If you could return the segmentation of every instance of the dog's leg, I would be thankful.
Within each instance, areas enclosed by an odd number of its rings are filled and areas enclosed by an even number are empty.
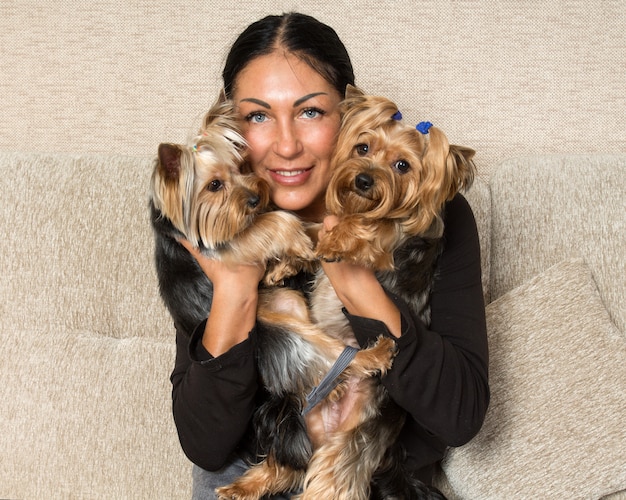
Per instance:
[[[370,480],[375,468],[368,463],[367,449],[363,442],[356,442],[354,431],[335,433],[327,443],[321,446],[314,454],[308,468],[304,483],[304,490],[302,494],[293,498],[300,500],[318,500],[322,498],[337,500],[369,500]],[[368,436],[375,441],[377,436]]]
[[[296,274],[315,259],[312,242],[300,220],[293,214],[281,211],[275,211],[259,215],[254,225],[238,234],[236,239],[220,251],[219,257],[224,261],[236,263],[249,263],[262,262],[268,264],[268,272],[264,280],[269,285],[276,284],[286,277]]]
[[[316,254],[319,258],[329,261],[343,260],[349,262],[356,263],[377,270],[393,270],[393,248],[397,244],[399,233],[395,223],[388,221],[382,221],[362,220],[358,217],[352,216],[343,219],[325,235],[323,239],[318,242],[316,249]]]
[[[243,475],[233,483],[216,489],[216,493],[219,500],[259,500],[266,495],[272,495],[291,491],[301,487],[304,479],[304,471],[300,471],[284,466],[280,466],[273,460],[266,460],[252,467]]]
[[[306,300],[300,292],[283,288],[269,290],[259,295],[259,305],[257,313],[258,320],[269,325],[275,325],[281,330],[299,337],[312,346],[318,355],[328,360],[336,359],[345,347],[344,342],[327,334],[311,321]]]
[[[344,341],[327,334],[315,324],[310,319],[306,302],[302,294],[293,290],[283,289],[273,289],[268,292],[260,294],[260,300],[257,315],[259,321],[279,326],[281,330],[287,331],[302,338],[327,360],[336,360],[345,348]],[[365,378],[380,374],[384,375],[391,365],[396,352],[396,345],[393,339],[381,335],[373,346],[360,350],[355,356],[348,368],[350,376]]]
[[[328,435],[327,441],[316,450],[310,462],[304,482],[304,490],[302,495],[296,498],[300,500],[316,500],[320,498],[331,498],[335,500],[368,500],[370,493],[370,481],[384,459],[386,451],[390,444],[396,440],[404,420],[404,412],[391,408],[380,413],[380,404],[386,396],[386,392],[382,387],[369,385],[361,396],[361,404],[354,407],[351,411],[348,419],[343,422],[339,432]]]
[[[347,366],[338,379],[337,386],[325,397],[330,401],[339,401],[345,393],[349,389],[350,381],[355,379],[360,380],[366,380],[376,376],[383,375],[391,368],[395,355],[397,351],[395,341],[388,337],[380,336],[374,345],[362,350],[358,351],[351,363]]]
[[[349,367],[350,375],[356,375],[362,378],[367,378],[378,375],[383,375],[391,368],[397,349],[394,339],[380,335],[373,346],[360,350],[356,355]]]

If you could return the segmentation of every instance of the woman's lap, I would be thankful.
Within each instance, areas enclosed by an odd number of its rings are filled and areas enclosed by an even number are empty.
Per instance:
[[[192,475],[193,481],[192,500],[218,500],[214,490],[218,487],[226,485],[231,483],[247,471],[249,467],[241,458],[237,458],[219,471],[207,471],[195,465],[193,466]],[[270,500],[288,500],[291,496],[277,495],[267,499]]]

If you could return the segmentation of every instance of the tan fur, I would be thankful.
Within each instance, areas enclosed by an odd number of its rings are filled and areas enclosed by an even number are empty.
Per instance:
[[[366,95],[358,89],[349,86],[342,108],[343,113],[342,126],[332,163],[333,173],[325,200],[329,212],[339,217],[339,222],[316,248],[317,255],[326,260],[347,260],[379,271],[394,270],[393,251],[411,236],[439,237],[444,229],[440,215],[446,201],[452,199],[460,189],[468,187],[473,181],[474,167],[471,161],[474,151],[468,148],[450,145],[443,132],[434,126],[430,128],[429,134],[423,135],[414,128],[391,118],[398,110],[397,106],[386,98]],[[380,426],[375,430],[361,426],[365,422],[375,422],[384,390],[374,379],[361,379],[356,386],[358,403],[353,404],[352,415],[335,432],[318,439],[320,444],[309,465],[305,479],[304,492],[298,499],[367,500],[369,496],[371,478],[391,440],[395,439],[394,430],[388,426]],[[340,310],[341,305],[326,275],[319,272],[311,300],[312,318],[319,327],[347,340],[352,336],[350,327]],[[371,181],[369,189],[359,189],[357,179],[360,174],[366,174]],[[316,414],[319,419],[331,402],[325,402]],[[368,147],[367,153],[363,155],[362,144]],[[318,421],[314,428],[324,428]]]
[[[300,220],[292,213],[270,209],[269,187],[266,182],[250,174],[244,175],[239,171],[245,162],[243,150],[245,143],[239,134],[232,104],[221,96],[206,116],[193,146],[161,143],[151,181],[151,200],[157,212],[156,220],[171,240],[182,236],[211,258],[234,263],[263,263],[268,267],[263,281],[268,285],[273,285],[305,268],[310,270],[314,255],[312,242]],[[299,291],[271,286],[260,290],[257,314],[259,322],[272,326],[285,335],[294,335],[304,340],[300,345],[307,346],[321,362],[316,380],[306,380],[307,389],[302,385],[303,403],[311,384],[318,384],[328,369],[345,348],[344,342],[339,338],[328,335],[311,320],[306,300]],[[277,464],[270,456],[232,485],[218,490],[220,498],[258,499],[265,494],[285,491],[303,485],[305,474]],[[393,340],[381,337],[375,345],[356,354],[329,400],[338,401],[347,389],[346,380],[370,379],[389,370],[396,349]],[[372,399],[364,392],[359,399],[366,400]],[[169,220],[175,229],[170,228],[165,219]],[[359,410],[350,422],[360,415]]]
[[[416,235],[440,237],[443,229],[440,214],[444,204],[462,188],[470,185],[473,177],[472,149],[449,145],[444,133],[433,126],[427,136],[391,118],[398,110],[394,103],[383,97],[369,96],[350,86],[342,108],[342,124],[331,166],[333,173],[327,192],[326,203],[329,213],[339,216],[339,222],[316,247],[317,256],[327,260],[347,260],[380,271],[394,269],[393,251],[406,239]],[[231,485],[216,489],[220,499],[257,500],[266,494],[275,494],[303,486],[303,493],[292,498],[300,500],[368,500],[372,475],[380,465],[386,449],[397,436],[401,424],[379,425],[381,403],[388,396],[379,381],[371,376],[377,366],[383,376],[391,365],[395,344],[393,340],[381,336],[374,347],[359,352],[334,392],[306,416],[307,429],[314,451],[306,473],[281,466],[270,456]],[[314,321],[300,331],[323,351],[334,352],[332,360],[338,355],[337,344],[356,344],[353,333],[341,311],[341,304],[326,276],[321,271],[317,276],[312,298],[310,319],[304,302],[291,304],[293,315],[283,306],[278,314],[275,309],[265,319],[295,326],[301,321]],[[317,335],[322,330],[329,335]]]
[[[414,128],[390,117],[399,110],[393,102],[383,97],[366,95],[358,89],[349,86],[346,99],[342,104],[343,112],[342,126],[331,166],[333,173],[327,193],[326,202],[329,213],[341,216],[340,222],[317,248],[318,256],[329,261],[343,259],[379,270],[393,269],[393,251],[403,238],[424,234],[436,223],[445,202],[452,198],[458,191],[472,183],[474,170],[471,160],[475,152],[467,147],[450,146],[444,132],[433,126],[427,135],[423,135]],[[360,190],[354,185],[358,174],[368,174],[373,180],[372,188],[366,191]],[[365,155],[359,154],[359,145],[366,145],[369,149]],[[405,172],[398,169],[400,165],[407,168]]]
[[[251,174],[240,174],[240,166],[245,162],[244,153],[245,141],[239,133],[233,105],[222,96],[204,117],[202,127],[193,146],[161,143],[152,178],[152,200],[155,206],[193,246],[204,248],[212,258],[234,263],[262,263],[267,265],[265,283],[274,284],[310,265],[314,258],[311,241],[302,223],[295,215],[282,211],[270,211],[269,186],[265,181]]]
[[[359,351],[344,372],[338,385],[323,403],[317,406],[307,417],[307,430],[315,449],[309,470],[305,472],[281,465],[274,460],[271,454],[231,484],[215,489],[219,499],[259,500],[265,496],[293,490],[305,486],[304,494],[292,497],[306,499],[332,498],[338,500],[365,500],[366,496],[360,494],[355,496],[356,490],[343,480],[345,492],[336,496],[319,495],[322,490],[328,493],[335,490],[337,479],[334,474],[342,469],[347,476],[356,475],[355,482],[364,476],[356,474],[355,467],[363,469],[357,462],[352,464],[348,474],[347,463],[333,451],[350,445],[352,430],[376,411],[376,406],[370,403],[376,399],[377,384],[374,377],[385,374],[391,367],[395,351],[395,343],[392,339],[381,336],[373,346]],[[299,292],[287,289],[271,289],[260,293],[258,319],[269,324],[280,325],[307,340],[328,362],[327,369],[344,349],[345,345],[339,338],[329,335],[310,320],[305,299]],[[351,389],[351,382],[358,385],[354,410],[331,434],[325,433],[323,412],[328,405],[338,401]],[[333,465],[322,475],[318,475],[316,463]],[[314,384],[318,384],[325,373],[320,373]],[[369,491],[369,487],[360,484],[359,488]],[[365,470],[366,475],[372,472]]]

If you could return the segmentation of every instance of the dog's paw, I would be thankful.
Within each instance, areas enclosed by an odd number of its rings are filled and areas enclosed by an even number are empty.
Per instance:
[[[377,341],[374,345],[372,349],[374,349],[380,353],[380,361],[381,359],[380,372],[382,376],[391,368],[394,359],[397,353],[397,346],[396,342],[392,339],[381,335]]]
[[[371,221],[365,223],[357,218],[351,218],[342,220],[325,234],[318,242],[316,249],[316,254],[319,259],[329,262],[344,261],[359,265],[375,270],[394,270],[394,263],[393,252],[397,245],[399,235],[396,225],[379,221],[375,223]]]
[[[303,260],[314,260],[316,257],[313,247],[313,242],[304,229],[299,227],[290,240],[289,240],[286,252],[287,254]]]
[[[256,495],[251,495],[247,492],[241,488],[237,487],[236,483],[221,487],[215,490],[218,500],[259,500],[260,497]]]
[[[381,260],[388,260],[388,256],[382,255],[377,244],[373,244],[377,240],[370,240],[368,234],[363,234],[362,227],[354,224],[341,223],[334,227],[318,241],[315,252],[318,259],[328,262],[334,262],[343,261],[361,265],[369,268],[378,269]]]
[[[393,339],[381,335],[373,345],[365,349],[360,350],[356,355],[353,364],[362,371],[362,375],[367,376],[385,375],[387,371],[391,368],[395,356],[397,352],[397,346]]]
[[[262,281],[264,285],[271,287],[276,286],[281,286],[284,284],[284,280],[290,275],[290,269],[286,269],[284,265],[282,263],[268,267]]]
[[[352,260],[351,257],[355,254],[354,241],[341,240],[335,236],[327,235],[324,239],[319,241],[315,250],[315,257],[326,262],[336,262],[344,260]]]
[[[286,278],[294,276],[304,269],[308,269],[307,262],[295,257],[285,256],[279,261],[268,264],[265,274],[263,278],[263,283],[268,286],[282,286]]]

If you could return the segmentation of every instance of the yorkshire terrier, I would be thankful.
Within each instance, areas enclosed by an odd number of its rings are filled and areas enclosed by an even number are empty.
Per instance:
[[[444,205],[459,192],[471,186],[476,171],[472,159],[476,151],[469,148],[450,144],[442,131],[428,122],[422,122],[414,128],[403,124],[401,113],[393,102],[383,97],[366,95],[359,89],[348,85],[346,97],[342,104],[343,121],[331,167],[333,173],[327,190],[326,203],[328,213],[339,217],[339,222],[316,247],[318,257],[327,261],[344,260],[374,269],[384,287],[404,299],[426,324],[430,323],[428,300],[433,279],[432,273],[444,228],[441,216]],[[328,309],[317,304],[326,291],[333,292],[330,286],[320,286],[325,276],[320,273],[312,311],[317,324],[327,323]],[[337,300],[332,292],[331,300]]]
[[[201,130],[192,146],[163,143],[159,146],[151,181],[151,221],[154,229],[156,265],[161,294],[176,323],[188,332],[207,316],[207,297],[212,297],[212,286],[193,258],[177,240],[184,238],[211,258],[234,263],[267,264],[264,280],[267,284],[276,284],[285,277],[296,273],[313,257],[311,241],[298,218],[287,212],[270,210],[269,187],[266,182],[252,175],[242,175],[239,170],[244,160],[245,142],[239,132],[237,119],[231,102],[221,96],[205,116]]]
[[[445,134],[427,121],[413,127],[403,124],[401,113],[393,102],[383,97],[367,95],[355,87],[348,87],[342,106],[342,124],[331,167],[333,173],[327,190],[326,205],[328,213],[338,217],[338,222],[316,246],[318,258],[328,261],[346,261],[373,269],[385,289],[406,301],[410,308],[426,325],[430,324],[429,296],[433,285],[436,261],[442,250],[443,221],[442,216],[444,205],[460,191],[471,186],[475,173],[473,149],[449,144]],[[310,464],[307,479],[322,485],[318,491],[329,491],[339,470],[333,466],[335,454],[345,455],[342,461],[352,464],[353,474],[362,476],[355,482],[360,488],[358,493],[337,493],[328,498],[376,498],[433,499],[442,498],[440,493],[411,478],[402,467],[402,451],[396,441],[404,422],[404,412],[393,403],[382,385],[376,384],[376,397],[369,400],[370,406],[357,427],[344,429],[343,444],[329,439]],[[317,276],[311,299],[311,318],[325,331],[340,332],[339,337],[350,337],[352,333],[333,288],[325,274],[321,272]],[[371,445],[382,438],[387,439],[376,448]],[[359,446],[346,446],[347,442],[363,444]]]
[[[316,255],[327,261],[344,260],[371,268],[386,289],[404,299],[425,324],[430,324],[429,299],[437,256],[441,251],[443,224],[441,213],[446,202],[462,189],[470,186],[474,178],[473,149],[451,145],[439,129],[423,123],[416,128],[403,125],[398,107],[386,98],[366,95],[356,87],[349,87],[341,106],[342,124],[331,166],[332,175],[326,197],[328,213],[339,217],[339,223],[317,243]],[[405,419],[405,412],[393,403],[377,377],[357,378],[343,372],[341,379],[343,390],[324,400],[306,415],[306,427],[291,425],[289,430],[307,433],[314,453],[293,444],[304,442],[305,438],[287,435],[279,429],[294,411],[288,404],[302,405],[303,394],[284,395],[283,406],[259,412],[257,428],[275,434],[267,459],[251,469],[233,484],[217,490],[221,499],[251,500],[282,491],[286,485],[302,487],[303,493],[292,497],[300,500],[441,499],[442,495],[409,475],[402,467],[403,450],[396,441]],[[348,345],[356,342],[333,288],[323,272],[317,272],[310,300],[311,318],[320,329]],[[283,459],[297,455],[306,450],[299,458]]]
[[[309,394],[346,349],[342,340],[327,335],[311,321],[307,301],[301,292],[277,285],[302,270],[309,271],[315,258],[312,242],[300,220],[293,214],[271,207],[268,183],[250,174],[245,175],[245,142],[239,132],[237,117],[233,105],[222,94],[206,115],[201,129],[192,146],[165,144],[159,146],[151,180],[150,199],[151,220],[155,241],[155,258],[160,294],[176,325],[189,333],[210,314],[213,286],[196,261],[180,242],[183,237],[210,258],[228,262],[265,264],[267,270],[260,288],[257,314],[258,342],[258,368],[262,382],[273,399],[282,400],[287,395]],[[374,346],[354,353],[341,377],[358,379],[369,378],[390,369],[395,347],[393,340],[381,338]],[[306,457],[297,467],[302,471],[313,450],[304,428],[284,429],[291,445],[277,456],[271,454],[264,460],[274,463],[296,463]],[[302,472],[274,483],[274,492],[286,491],[301,485]],[[338,383],[332,387],[336,400],[346,389]],[[290,420],[297,426],[304,424],[298,412],[298,417]],[[304,403],[298,400],[298,411]]]

